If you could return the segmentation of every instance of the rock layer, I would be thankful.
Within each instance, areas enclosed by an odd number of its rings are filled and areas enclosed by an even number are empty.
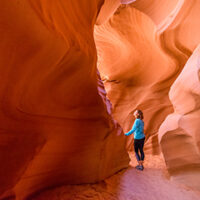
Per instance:
[[[102,25],[95,27],[95,37],[98,53],[98,65],[109,98],[113,104],[114,118],[118,121],[125,131],[130,130],[134,120],[132,113],[138,108],[144,110],[145,122],[145,130],[147,137],[145,148],[147,153],[159,153],[158,130],[167,115],[174,111],[168,97],[168,93],[171,86],[182,70],[186,62],[200,41],[199,18],[199,12],[200,2],[187,0],[167,1],[144,1],[142,0],[133,2],[131,5],[122,6],[118,9],[109,21]],[[132,139],[130,138],[127,143],[127,149],[132,149]]]
[[[159,153],[158,130],[161,124],[159,138],[168,169],[171,175],[181,181],[186,182],[191,186],[199,189],[199,183],[196,179],[199,175],[199,115],[199,48],[193,53],[200,41],[200,11],[200,1],[194,0],[154,0],[150,1],[114,0],[78,0],[69,1],[63,0],[52,1],[46,0],[22,0],[18,1],[0,1],[0,73],[1,77],[0,92],[0,159],[1,163],[0,174],[0,198],[24,199],[31,194],[46,188],[65,184],[88,183],[99,181],[128,165],[128,156],[125,150],[125,138],[119,124],[126,132],[130,129],[134,120],[132,114],[136,108],[142,109],[145,117],[146,151],[153,154]],[[127,149],[132,149],[132,140],[130,137],[126,144]],[[97,25],[95,29],[95,42],[93,35],[95,22]],[[173,107],[175,111],[164,120],[168,114],[173,112]],[[169,99],[168,94],[172,84]],[[127,4],[120,7],[120,3]],[[97,57],[96,47],[98,51],[98,62]],[[185,64],[190,56],[190,60]]]
[[[200,130],[199,122],[200,114],[200,47],[199,45],[188,61],[183,70],[172,86],[169,95],[174,108],[174,113],[168,116],[160,128],[159,133],[159,138],[167,166],[170,174],[180,181],[200,190],[200,186],[199,182],[200,178]]]
[[[97,58],[95,45],[93,37],[93,28],[97,17],[104,0],[92,0],[88,2],[77,0],[70,1],[60,0],[56,1],[42,0],[0,1],[0,8],[0,73],[1,77],[0,92],[0,115],[1,119],[0,134],[0,158],[1,162],[0,175],[0,198],[7,197],[12,197],[20,200],[37,191],[62,184],[87,183],[101,180],[128,165],[128,156],[124,147],[124,137],[121,129],[112,118],[109,107],[111,106],[105,95],[104,87],[98,79],[96,65]]]
[[[157,132],[159,127],[166,115],[172,112],[171,105],[167,96],[170,84],[174,79],[170,79],[166,83],[165,80],[172,76],[176,68],[175,61],[163,51],[158,39],[157,30],[155,25],[151,19],[131,6],[129,7],[120,7],[113,17],[107,22],[100,26],[95,26],[95,40],[98,52],[98,65],[107,93],[108,97],[112,102],[115,120],[116,119],[126,132],[131,128],[134,120],[133,115],[134,110],[138,108],[143,110],[145,118],[145,132],[147,137],[148,143],[145,148],[154,153],[158,153],[158,145]],[[132,149],[131,138],[127,143],[127,148]]]

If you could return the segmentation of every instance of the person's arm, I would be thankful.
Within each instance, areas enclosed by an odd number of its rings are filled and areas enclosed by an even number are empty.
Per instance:
[[[134,131],[135,133],[135,131],[138,127],[139,123],[138,125],[138,120],[135,120],[135,121],[132,128],[129,132],[125,133],[126,136],[131,135]]]

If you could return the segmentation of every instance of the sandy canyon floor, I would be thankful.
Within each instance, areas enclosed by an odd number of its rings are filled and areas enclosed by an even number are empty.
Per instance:
[[[145,166],[144,171],[139,171],[135,169],[136,161],[133,152],[130,152],[129,154],[131,161],[128,169],[125,169],[101,182],[97,184],[93,184],[77,185],[70,186],[68,185],[45,191],[32,198],[32,200],[87,200],[151,200],[200,200],[200,191],[195,191],[183,185],[175,183],[170,179],[166,169],[165,168],[165,164],[162,156],[156,156],[146,155]]]

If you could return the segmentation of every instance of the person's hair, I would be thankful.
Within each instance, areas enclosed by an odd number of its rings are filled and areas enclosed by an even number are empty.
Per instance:
[[[142,120],[144,117],[143,116],[143,112],[141,110],[137,110],[138,116],[136,117]]]

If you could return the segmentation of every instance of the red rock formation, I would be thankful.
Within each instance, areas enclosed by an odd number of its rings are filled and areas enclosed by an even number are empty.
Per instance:
[[[125,143],[122,130],[113,117],[118,121],[125,131],[130,129],[134,120],[132,114],[135,109],[139,108],[144,111],[147,140],[145,147],[150,153],[158,153],[158,130],[161,125],[159,137],[162,149],[170,174],[180,181],[199,189],[199,168],[200,164],[199,111],[199,48],[193,53],[200,41],[200,26],[199,15],[200,1],[194,0],[154,0],[150,1],[140,0],[134,2],[130,5],[120,5],[120,3],[128,4],[131,0],[91,0],[87,1],[81,0],[68,1],[64,0],[51,1],[47,0],[22,0],[18,1],[0,1],[0,73],[1,77],[0,92],[0,159],[1,163],[0,174],[0,199],[12,197],[21,200],[34,193],[49,187],[66,184],[86,183],[99,181],[128,165],[128,157],[124,147]],[[132,139],[128,139],[127,148],[131,148]],[[164,123],[162,123],[167,115],[173,112],[173,106],[175,112],[167,117]],[[192,56],[183,70],[184,65],[193,52]],[[104,85],[112,106],[106,96]],[[95,22],[95,40],[93,34]],[[170,95],[170,101],[168,95],[172,84]],[[98,51],[98,64],[97,57],[96,47]],[[97,63],[101,76],[97,70]]]
[[[128,165],[128,157],[124,147],[124,137],[120,128],[113,120],[109,112],[109,102],[105,97],[105,92],[101,83],[97,84],[97,75],[96,64],[97,58],[95,45],[93,37],[93,26],[104,0],[91,0],[87,2],[78,0],[69,1],[61,0],[57,1],[41,0],[0,1],[0,8],[0,73],[1,77],[0,92],[0,124],[0,159],[1,163],[0,174],[0,198],[13,196],[20,200],[36,191],[61,184],[93,182],[101,180]]]
[[[113,15],[116,10],[120,5],[120,0],[105,0],[103,6],[102,6],[99,14],[98,15],[96,22],[97,25],[102,24],[108,20],[109,20],[109,18]]]
[[[166,172],[165,165],[164,161],[161,156],[146,155],[145,169],[142,173],[135,169],[136,161],[134,154],[130,153],[131,163],[129,168],[118,173],[96,184],[72,185],[68,185],[50,189],[43,192],[35,196],[32,200],[55,200],[68,199],[72,200],[77,199],[86,200],[90,199],[95,200],[103,199],[108,200],[119,200],[124,199],[131,200],[135,200],[136,198],[140,200],[153,200],[157,199],[168,200],[176,199],[187,200],[199,200],[200,195],[196,191],[190,190],[175,183],[166,178]]]
[[[169,95],[174,108],[174,113],[168,116],[160,128],[159,133],[159,137],[162,149],[168,169],[171,175],[175,176],[175,179],[180,181],[200,190],[200,186],[199,182],[200,178],[200,130],[199,122],[200,114],[200,45],[194,52],[188,61],[183,70],[172,86]]]
[[[146,133],[148,138],[145,147],[148,152],[157,153],[158,141],[158,130],[167,115],[173,111],[171,104],[168,98],[168,93],[171,86],[183,68],[187,60],[194,50],[200,41],[199,33],[199,13],[200,1],[181,0],[177,1],[172,0],[168,1],[147,1],[141,0],[135,2],[128,6],[121,6],[112,18],[106,23],[95,28],[95,36],[98,52],[99,69],[102,77],[105,81],[105,87],[109,98],[113,104],[114,116],[123,128],[125,132],[130,129],[134,120],[132,114],[135,109],[139,108],[144,111]],[[129,140],[126,146],[130,149],[131,140]],[[140,9],[140,12],[134,8]]]
[[[185,0],[167,0],[169,1],[161,0],[152,0],[148,1],[144,0],[140,0],[136,1],[132,4],[134,7],[148,15],[155,23],[158,26],[156,27],[161,27],[163,24],[171,22],[171,19],[173,19],[173,15],[176,14],[179,9],[184,1]]]
[[[163,51],[159,43],[157,34],[156,33],[156,27],[150,18],[139,11],[132,7],[121,7],[108,22],[100,26],[95,26],[95,37],[98,53],[98,67],[105,85],[108,96],[112,103],[114,112],[114,116],[123,128],[125,132],[130,129],[134,120],[132,114],[137,107],[144,111],[146,132],[147,138],[151,136],[146,145],[150,152],[156,153],[158,145],[157,132],[159,127],[166,115],[172,111],[170,103],[167,96],[171,80],[164,84],[161,83],[170,76],[174,72],[173,68],[176,68],[174,61],[167,55]],[[128,141],[128,149],[132,146],[130,141]]]

